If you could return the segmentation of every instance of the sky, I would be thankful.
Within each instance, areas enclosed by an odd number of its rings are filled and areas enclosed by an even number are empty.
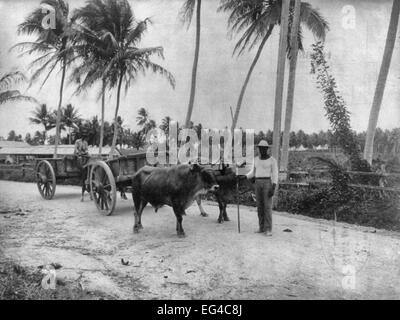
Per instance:
[[[337,81],[339,91],[343,96],[351,113],[351,126],[358,131],[366,131],[369,114],[384,48],[392,1],[352,0],[308,0],[329,22],[330,30],[327,35],[326,46],[332,73]],[[195,32],[194,23],[187,29],[177,17],[184,0],[129,0],[137,20],[151,17],[153,23],[143,40],[142,46],[164,46],[165,61],[158,61],[173,74],[176,80],[176,89],[172,89],[164,78],[149,73],[145,76],[140,75],[122,98],[119,112],[126,126],[133,129],[137,128],[135,119],[139,108],[145,107],[158,124],[167,115],[180,122],[184,122],[190,93],[190,84],[195,42]],[[238,37],[229,37],[227,31],[227,13],[217,12],[219,0],[203,0],[200,54],[196,95],[192,120],[206,128],[223,128],[231,123],[230,107],[235,108],[241,87],[256,50],[249,51],[238,57],[231,54]],[[277,27],[265,46],[247,89],[238,123],[239,127],[265,131],[273,128],[273,120],[279,31]],[[329,123],[326,119],[321,92],[317,89],[315,79],[310,73],[310,60],[311,46],[315,40],[311,33],[304,29],[304,53],[300,53],[297,70],[292,130],[302,130],[308,133],[329,129]],[[8,50],[18,42],[34,39],[29,37],[17,35],[17,27],[31,11],[41,4],[39,0],[0,0],[0,74],[19,69],[30,76],[27,66],[34,56],[19,57],[17,52]],[[378,126],[385,129],[400,127],[400,47],[398,34],[379,119]],[[35,106],[26,102],[0,105],[0,135],[5,137],[12,128],[19,134],[43,130],[40,126],[30,124],[29,117]],[[70,103],[79,110],[80,115],[85,118],[100,116],[100,103],[97,99],[99,87],[95,86],[80,96],[73,96],[74,87],[69,83],[65,90],[63,105]],[[53,109],[57,107],[61,73],[53,75],[40,91],[38,82],[28,89],[24,86],[18,88],[24,93],[35,97],[40,102]],[[112,121],[117,93],[113,91],[107,95],[105,119]],[[86,1],[68,0],[71,10],[84,5]],[[354,12],[354,24],[347,22]]]

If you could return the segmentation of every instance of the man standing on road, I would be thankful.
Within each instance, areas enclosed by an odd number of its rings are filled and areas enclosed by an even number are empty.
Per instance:
[[[261,140],[258,145],[259,156],[255,158],[251,171],[245,176],[249,179],[255,178],[255,188],[257,209],[259,221],[259,229],[255,232],[271,236],[272,234],[272,198],[275,192],[275,189],[278,182],[278,169],[277,162],[269,153],[270,146],[267,141]]]

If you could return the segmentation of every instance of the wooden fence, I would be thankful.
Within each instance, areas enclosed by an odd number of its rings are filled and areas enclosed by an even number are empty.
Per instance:
[[[313,175],[329,174],[329,169],[316,169],[318,170],[298,171],[288,171],[288,177],[295,175],[296,176],[303,176],[305,181],[298,182],[294,182],[289,180],[279,182],[280,185],[303,187],[309,187],[313,185],[327,185],[332,182],[329,180],[325,180],[311,179],[310,177]],[[400,173],[373,172],[349,171],[345,171],[351,176],[369,176],[381,178],[388,178],[392,177],[400,180]],[[363,189],[370,190],[385,191],[392,192],[400,192],[400,188],[396,187],[380,186],[375,185],[353,184],[349,184],[350,187]]]

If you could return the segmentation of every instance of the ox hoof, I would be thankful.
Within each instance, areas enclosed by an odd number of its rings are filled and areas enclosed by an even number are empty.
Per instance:
[[[229,221],[231,220],[227,217],[224,217],[224,221]]]
[[[209,216],[206,212],[202,212],[201,215],[203,217],[208,217]]]
[[[84,202],[84,200],[85,199],[81,198],[80,202]]]
[[[134,234],[135,233],[139,233],[139,227],[135,226],[133,229]]]
[[[143,229],[143,228],[142,224],[139,224],[138,227],[138,229]]]
[[[180,233],[178,233],[178,237],[181,238],[185,238],[186,236],[184,232]]]
[[[221,219],[216,220],[219,222],[217,223],[221,223],[220,224],[224,221]]]

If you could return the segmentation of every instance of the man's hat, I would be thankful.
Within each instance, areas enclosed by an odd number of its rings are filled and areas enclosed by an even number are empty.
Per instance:
[[[88,138],[89,136],[89,130],[87,128],[83,128],[80,133],[80,136],[83,138]]]
[[[266,140],[262,140],[258,143],[257,147],[263,147],[268,148],[273,146],[271,144],[270,146]]]

